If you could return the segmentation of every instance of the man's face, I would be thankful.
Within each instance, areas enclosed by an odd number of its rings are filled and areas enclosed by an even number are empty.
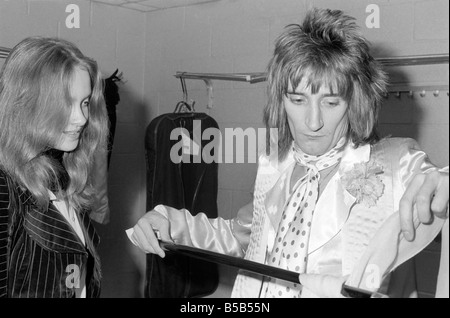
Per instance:
[[[289,82],[288,92],[283,98],[284,107],[287,113],[290,130],[297,146],[304,152],[311,155],[322,155],[335,146],[342,136],[345,136],[348,126],[347,112],[348,104],[342,97],[331,93],[327,85],[323,85],[316,94],[311,94],[311,88],[307,86],[307,81],[304,77],[295,89]]]

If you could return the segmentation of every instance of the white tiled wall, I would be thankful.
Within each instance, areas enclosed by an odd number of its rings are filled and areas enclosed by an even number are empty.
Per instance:
[[[117,108],[118,122],[109,180],[111,224],[98,227],[103,240],[101,249],[104,271],[104,297],[141,297],[145,257],[127,242],[123,231],[134,224],[145,211],[145,169],[143,139],[146,126],[157,115],[172,111],[182,96],[180,83],[173,75],[178,71],[203,72],[263,72],[273,50],[273,42],[284,26],[290,23],[300,23],[307,8],[314,6],[342,9],[356,18],[364,33],[373,43],[376,56],[385,56],[448,53],[448,0],[436,0],[223,0],[207,4],[145,13],[94,3],[87,0],[57,1],[25,0],[0,0],[0,46],[11,47],[26,36],[38,34],[63,37],[76,43],[84,53],[96,59],[105,75],[110,75],[117,67],[124,75],[125,83],[119,85],[121,101]],[[429,91],[425,97],[389,97],[382,112],[380,122],[383,134],[415,137],[430,154],[433,161],[440,166],[448,165],[449,133],[447,92],[442,92],[436,98]],[[222,130],[228,127],[261,127],[262,109],[265,102],[265,83],[254,84],[214,81],[214,109],[207,110],[206,88],[202,81],[187,80],[189,97],[196,100],[196,110],[208,113],[217,120]],[[251,190],[256,170],[256,164],[221,164],[219,168],[219,214],[226,218],[234,216],[238,209],[251,199]],[[407,67],[393,70],[394,81],[410,80],[417,84],[448,84],[448,65],[428,67]],[[81,14],[81,29],[65,28],[66,6],[71,3],[79,4]],[[380,29],[365,29],[366,6],[372,3],[378,4],[381,12]],[[235,270],[224,267],[220,287],[215,296],[228,296]],[[433,267],[430,260],[437,258],[436,248],[430,248],[418,263],[422,268]],[[425,286],[423,296],[431,295],[432,286]],[[420,276],[418,281],[431,281]]]

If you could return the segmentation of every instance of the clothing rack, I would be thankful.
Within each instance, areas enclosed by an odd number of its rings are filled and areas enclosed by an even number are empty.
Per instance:
[[[213,108],[213,95],[212,80],[220,80],[244,82],[252,84],[267,81],[267,74],[262,72],[252,73],[203,73],[177,72],[174,76],[178,78],[201,80],[205,81],[208,92],[208,109]],[[436,54],[434,55],[428,55],[406,56],[378,58],[377,59],[380,63],[386,67],[399,66],[434,65],[433,64],[449,64],[449,54]],[[411,98],[415,92],[419,92],[422,97],[426,96],[426,91],[432,91],[434,96],[439,96],[441,91],[447,91],[448,96],[449,85],[419,85],[395,84],[389,87],[389,93],[393,93],[399,96],[403,93],[407,93]]]
[[[12,50],[4,47],[0,47],[0,58],[5,58],[10,54],[8,53]]]
[[[207,87],[208,95],[208,107],[209,109],[213,107],[213,80],[219,80],[245,82],[252,84],[263,82],[267,80],[267,76],[265,72],[249,73],[204,73],[177,72],[175,78],[202,80],[204,81]],[[449,63],[449,54],[435,54],[433,55],[425,55],[407,56],[376,58],[381,64],[387,67],[398,66],[411,66],[424,65],[447,64]],[[434,96],[439,96],[441,91],[447,91],[447,95],[448,97],[449,85],[419,85],[395,84],[389,87],[389,93],[394,93],[397,97],[405,93],[411,97],[418,91],[421,97],[425,97],[428,91],[432,91]],[[6,58],[11,50],[10,48],[0,47],[0,58]]]
[[[436,54],[434,55],[429,55],[407,56],[391,57],[381,58],[377,58],[378,61],[385,66],[408,66],[419,65],[442,64],[449,64],[449,54]]]
[[[260,72],[262,73],[247,73],[249,74],[241,73],[199,73],[181,72],[177,72],[175,77],[180,78],[190,79],[209,80],[219,80],[232,81],[247,82],[251,84],[262,82],[266,81],[267,79],[266,73]]]

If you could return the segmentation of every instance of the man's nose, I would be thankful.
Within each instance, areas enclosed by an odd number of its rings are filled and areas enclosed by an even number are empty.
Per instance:
[[[323,121],[322,114],[320,107],[318,104],[312,104],[309,108],[308,114],[306,120],[306,124],[311,131],[316,131],[320,130],[323,126],[324,125]]]

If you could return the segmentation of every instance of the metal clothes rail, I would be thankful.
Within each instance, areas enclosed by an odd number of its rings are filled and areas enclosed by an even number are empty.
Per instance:
[[[10,49],[4,47],[0,47],[0,58],[6,58],[8,55],[10,51]]]
[[[208,108],[213,108],[213,97],[212,80],[219,80],[245,82],[252,84],[267,81],[267,74],[262,72],[252,73],[203,73],[177,72],[174,76],[177,78],[203,80],[206,84],[208,92]],[[425,55],[407,56],[376,58],[381,64],[387,67],[398,66],[411,66],[422,65],[445,64],[449,64],[449,54],[436,54],[434,55]],[[441,91],[449,90],[449,85],[427,85],[417,86],[402,84],[394,84],[389,88],[389,92],[399,95],[406,92],[409,96],[412,96],[414,92],[418,91],[422,97],[425,96],[427,91],[433,91],[434,96],[438,96]]]

